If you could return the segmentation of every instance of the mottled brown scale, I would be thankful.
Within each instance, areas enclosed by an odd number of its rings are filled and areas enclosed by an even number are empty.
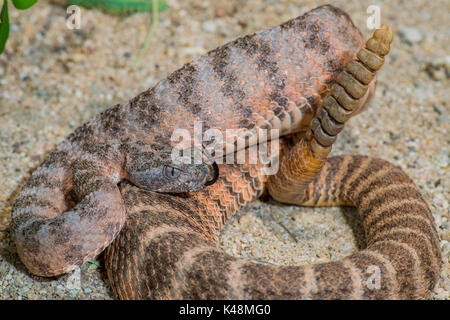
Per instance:
[[[359,112],[374,90],[375,72],[381,67],[392,40],[392,31],[383,25],[359,52],[363,42],[361,35],[346,14],[332,6],[323,6],[285,23],[230,42],[196,59],[125,104],[107,110],[79,128],[57,147],[34,173],[19,195],[12,216],[12,228],[20,257],[31,272],[44,276],[62,274],[94,257],[108,246],[105,257],[108,274],[115,292],[121,299],[214,299],[321,298],[325,299],[426,298],[437,281],[440,265],[440,249],[432,215],[413,183],[401,170],[382,160],[358,156],[349,156],[326,159],[338,134],[349,117]],[[361,214],[368,244],[367,248],[343,260],[318,265],[283,267],[259,264],[229,256],[216,248],[217,234],[232,214],[266,191],[279,201],[300,205],[355,205]],[[219,182],[200,191],[174,195],[157,193],[134,186],[125,180],[131,180],[135,185],[150,189],[156,184],[164,184],[157,191],[173,190],[181,186],[163,175],[148,186],[145,173],[166,162],[173,145],[170,139],[173,128],[184,128],[193,133],[195,121],[202,121],[204,129],[242,129],[246,132],[256,132],[257,128],[280,129],[282,135],[293,135],[289,144],[283,137],[280,172],[270,177],[264,175],[263,164],[221,165]],[[184,167],[190,177],[203,183],[207,176],[204,167]],[[367,271],[375,266],[380,271],[379,288],[369,288]],[[198,181],[183,187],[188,191],[198,191]],[[404,205],[408,210],[397,211]]]

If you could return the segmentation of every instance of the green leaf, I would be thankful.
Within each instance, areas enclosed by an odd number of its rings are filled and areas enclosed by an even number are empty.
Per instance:
[[[18,9],[23,10],[27,9],[33,5],[38,1],[36,0],[12,0],[14,6]]]
[[[0,15],[0,54],[2,53],[5,47],[9,34],[9,24],[8,9],[7,0],[3,0],[3,6]]]
[[[85,8],[90,9],[94,8],[103,10],[112,13],[121,14],[119,13],[142,12],[152,11],[152,1],[146,0],[68,0],[69,4],[78,5]],[[168,4],[163,1],[158,1],[158,11],[162,11],[168,9]]]

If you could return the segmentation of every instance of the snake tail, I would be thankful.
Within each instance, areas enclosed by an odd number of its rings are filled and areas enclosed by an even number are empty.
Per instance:
[[[297,203],[299,191],[315,178],[320,171],[339,133],[343,129],[345,124],[367,101],[370,87],[374,85],[376,79],[375,74],[382,66],[384,62],[384,56],[389,53],[391,43],[393,39],[392,29],[388,26],[382,25],[358,52],[355,59],[349,62],[343,71],[338,74],[336,81],[331,88],[331,94],[324,101],[318,116],[311,121],[311,129],[282,159],[279,172],[269,178],[268,189],[272,197],[281,202],[290,203]]]

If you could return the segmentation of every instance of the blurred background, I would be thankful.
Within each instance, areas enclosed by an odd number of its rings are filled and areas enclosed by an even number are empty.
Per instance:
[[[392,49],[379,76],[375,99],[367,111],[352,119],[339,138],[332,154],[363,154],[384,158],[402,167],[418,185],[433,212],[440,236],[444,262],[440,281],[432,295],[432,299],[449,299],[450,282],[449,273],[450,232],[449,227],[449,146],[450,2],[445,0],[433,1],[339,1],[237,0],[217,1],[197,0],[183,1],[171,0],[159,1],[157,15],[146,7],[143,12],[133,12],[137,7],[123,4],[127,0],[115,0],[112,8],[99,5],[103,1],[78,1],[82,4],[91,3],[91,8],[80,7],[80,29],[69,28],[67,21],[75,17],[67,13],[68,1],[39,1],[26,10],[17,10],[10,0],[9,5],[9,37],[0,59],[0,299],[113,299],[104,271],[101,258],[83,265],[79,271],[81,286],[74,286],[70,274],[53,280],[29,275],[17,256],[9,231],[11,207],[18,192],[32,171],[54,147],[78,126],[102,110],[130,99],[194,58],[237,37],[286,21],[327,2],[346,11],[366,38],[373,32],[367,28],[368,6],[375,5],[380,8],[381,23],[390,25],[395,33]],[[323,262],[345,257],[365,245],[353,208],[299,208],[268,202],[256,201],[230,221],[221,236],[220,246],[231,254],[274,264],[289,265]]]

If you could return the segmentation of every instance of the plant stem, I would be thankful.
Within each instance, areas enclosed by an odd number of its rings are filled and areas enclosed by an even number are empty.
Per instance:
[[[152,39],[155,30],[156,30],[158,23],[158,1],[156,0],[151,0],[152,4],[152,6],[151,25],[143,45],[139,52],[138,56],[133,65],[133,70],[135,70],[140,63],[148,48]]]

